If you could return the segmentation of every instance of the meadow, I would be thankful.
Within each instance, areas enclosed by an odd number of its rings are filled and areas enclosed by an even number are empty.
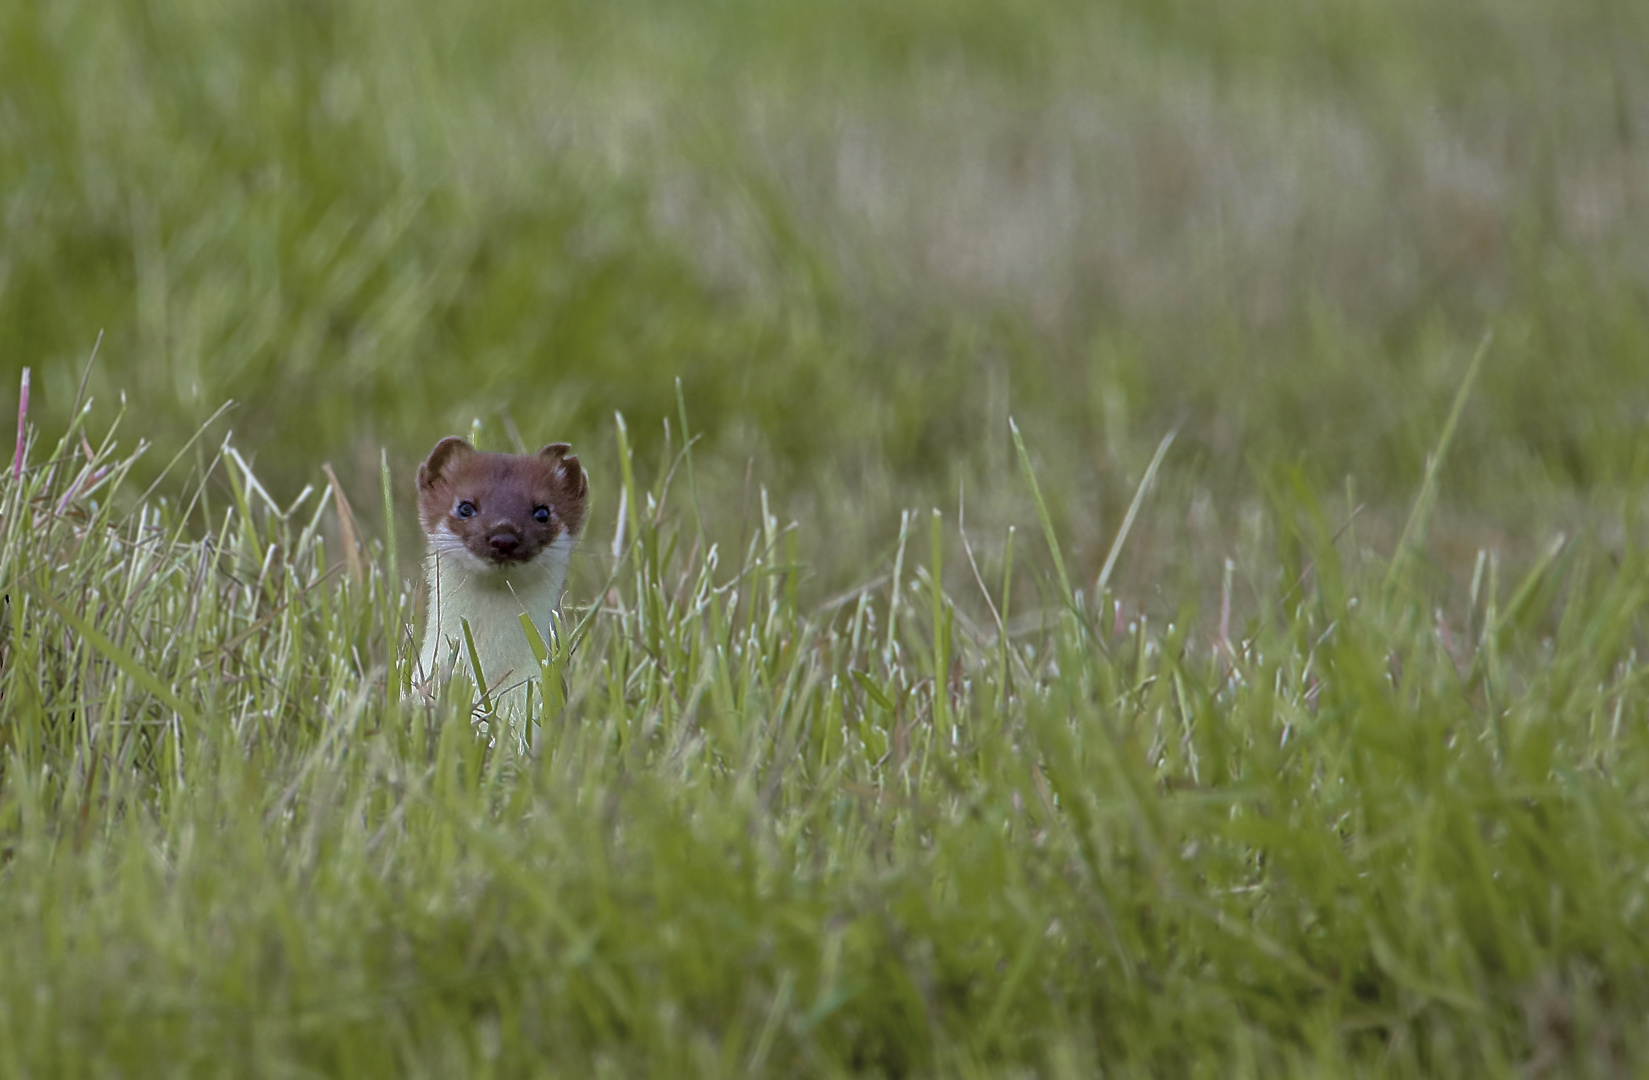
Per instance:
[[[0,1075],[1630,1076],[1649,1063],[1649,694],[1640,664],[1649,578],[1649,8],[1624,2],[1264,0],[606,3],[68,1],[0,6],[0,394],[19,389],[19,440],[0,489]],[[492,449],[571,440],[592,475],[593,509],[526,752],[477,728],[471,687],[416,707],[400,700],[421,609],[411,473],[437,437],[459,432]]]

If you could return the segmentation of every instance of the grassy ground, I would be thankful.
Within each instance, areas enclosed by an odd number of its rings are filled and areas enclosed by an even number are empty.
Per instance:
[[[1649,1058],[1640,1020],[1649,999],[1649,699],[1642,676],[1649,398],[1649,14],[1633,3],[1251,3],[557,4],[78,2],[0,5],[0,374],[31,366],[30,442],[0,489],[0,1074],[312,1075],[1635,1075]],[[488,447],[570,438],[593,473],[595,514],[552,665],[567,681],[524,757],[475,733],[462,694],[426,711],[398,704],[420,547],[410,516],[410,468],[439,435],[473,430]]]

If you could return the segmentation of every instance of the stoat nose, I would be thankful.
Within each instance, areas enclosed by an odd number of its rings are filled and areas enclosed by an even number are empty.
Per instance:
[[[508,531],[498,531],[489,536],[489,545],[496,556],[508,556],[513,554],[520,544],[520,539],[515,533]]]

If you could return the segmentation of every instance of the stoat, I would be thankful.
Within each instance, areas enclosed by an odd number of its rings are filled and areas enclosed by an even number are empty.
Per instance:
[[[539,666],[519,617],[524,611],[548,642],[550,617],[559,605],[571,557],[586,520],[587,477],[567,444],[555,442],[529,455],[482,452],[460,437],[447,437],[438,442],[418,472],[419,515],[429,546],[427,574],[429,612],[416,674],[426,687],[447,680],[455,660],[467,670],[470,660],[460,620],[467,620],[485,681],[496,707],[518,715],[526,702],[525,680],[539,676]]]

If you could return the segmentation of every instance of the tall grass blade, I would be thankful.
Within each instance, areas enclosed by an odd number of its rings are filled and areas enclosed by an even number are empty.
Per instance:
[[[1101,604],[1120,553],[1130,533],[1139,510],[1177,433],[1171,430],[1160,442],[1141,480],[1110,548],[1097,580],[1095,590],[1095,605]]]
[[[1485,334],[1471,361],[1454,398],[1436,447],[1428,458],[1421,487],[1394,550],[1385,585],[1388,594],[1406,571],[1409,563],[1425,541],[1437,495],[1439,473],[1448,454],[1458,423],[1492,342],[1492,334]]]

